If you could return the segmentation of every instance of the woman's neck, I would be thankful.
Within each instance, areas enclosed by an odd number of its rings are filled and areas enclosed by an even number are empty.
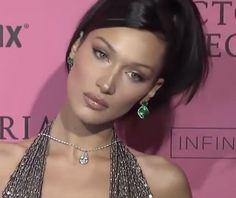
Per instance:
[[[91,125],[83,123],[79,118],[75,116],[75,115],[68,104],[65,104],[62,109],[58,114],[53,122],[53,124],[51,134],[52,136],[64,141],[75,144],[82,148],[87,149],[94,149],[94,148],[109,144],[111,141],[113,134],[113,123],[110,123],[98,125]]]

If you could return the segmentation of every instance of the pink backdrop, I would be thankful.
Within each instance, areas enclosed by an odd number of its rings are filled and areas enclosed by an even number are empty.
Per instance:
[[[65,95],[66,74],[64,64],[64,58],[69,39],[79,19],[94,0],[85,1],[79,0],[57,1],[53,0],[49,1],[44,0],[38,1],[23,0],[19,1],[7,0],[9,1],[1,1],[0,12],[0,90],[1,94],[0,113],[0,139],[12,139],[16,138],[20,140],[28,134],[32,136],[38,132],[46,115],[50,119],[55,116],[63,102]],[[235,164],[236,154],[235,142],[236,130],[236,93],[235,89],[236,81],[236,1],[216,1],[206,0],[196,2],[202,13],[207,27],[207,36],[212,53],[212,67],[210,76],[207,84],[197,96],[192,103],[187,106],[182,105],[178,107],[174,113],[175,117],[169,138],[164,143],[159,152],[177,163],[185,170],[191,185],[194,197],[199,198],[220,197],[232,198],[236,197],[236,168]],[[155,128],[155,132],[161,132]]]

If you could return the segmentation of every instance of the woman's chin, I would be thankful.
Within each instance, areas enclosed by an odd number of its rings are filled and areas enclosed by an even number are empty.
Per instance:
[[[103,116],[100,112],[100,114],[96,112],[94,112],[90,110],[86,110],[82,111],[81,108],[79,112],[76,112],[76,116],[77,116],[79,120],[85,124],[94,125],[98,125],[106,123],[112,120],[108,119],[111,117],[109,116],[108,118],[108,115],[104,115],[103,113]]]

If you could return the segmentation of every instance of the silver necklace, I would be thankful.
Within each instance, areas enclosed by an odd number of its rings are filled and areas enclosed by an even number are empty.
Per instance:
[[[89,154],[87,153],[91,152],[101,150],[111,146],[112,145],[118,142],[116,141],[118,140],[113,141],[110,143],[109,144],[97,147],[96,147],[93,149],[86,149],[82,148],[77,145],[73,143],[67,142],[54,137],[48,134],[44,133],[40,133],[37,135],[42,136],[40,135],[45,136],[56,142],[69,146],[73,147],[73,148],[82,152],[82,153],[79,159],[79,163],[82,165],[85,165],[89,163]],[[113,133],[114,135],[114,131],[113,129]]]

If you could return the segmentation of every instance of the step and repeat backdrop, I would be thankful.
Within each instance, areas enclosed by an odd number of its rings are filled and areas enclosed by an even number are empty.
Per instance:
[[[186,172],[195,198],[207,198],[211,197],[218,198],[236,198],[236,184],[236,112],[236,1],[210,0],[203,0],[195,2],[203,15],[203,22],[206,26],[206,38],[207,44],[211,51],[210,55],[212,64],[209,77],[206,84],[189,105],[181,105],[174,109],[170,107],[164,107],[152,115],[148,120],[141,123],[135,118],[127,118],[124,124],[120,124],[120,134],[128,144],[139,150],[149,153],[163,155],[178,164]],[[20,141],[35,136],[46,122],[54,118],[62,106],[66,95],[66,81],[67,75],[64,62],[65,54],[69,40],[79,20],[86,10],[93,4],[96,0],[76,0],[58,1],[54,0],[48,1],[44,0],[36,1],[24,0],[20,1],[12,0],[5,1],[0,0],[0,109],[0,141]]]

